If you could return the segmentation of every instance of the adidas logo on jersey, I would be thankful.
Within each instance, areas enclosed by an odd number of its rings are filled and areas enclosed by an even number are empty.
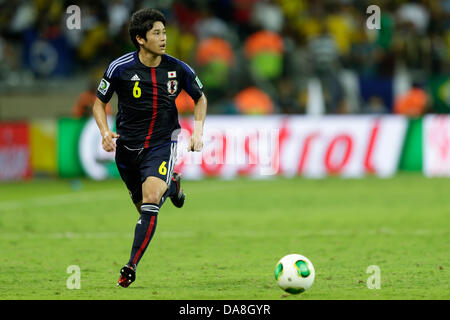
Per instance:
[[[136,73],[131,79],[133,81],[139,81],[140,79]]]

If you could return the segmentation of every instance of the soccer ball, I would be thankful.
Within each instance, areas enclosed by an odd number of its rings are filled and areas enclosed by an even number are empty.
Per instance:
[[[311,287],[314,281],[315,275],[314,267],[308,258],[299,254],[289,254],[280,259],[275,268],[275,278],[280,288],[289,293],[294,294],[298,294],[303,292]]]

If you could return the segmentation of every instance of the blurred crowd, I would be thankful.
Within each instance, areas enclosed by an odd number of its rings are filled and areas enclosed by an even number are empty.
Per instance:
[[[209,112],[231,114],[338,114],[359,113],[372,114],[395,113],[417,116],[430,112],[445,113],[450,112],[450,0],[384,0],[327,0],[317,1],[295,0],[110,0],[84,1],[30,0],[14,1],[0,0],[0,83],[20,83],[24,74],[36,81],[44,81],[49,78],[69,78],[80,74],[89,77],[89,85],[81,100],[90,103],[86,93],[94,94],[97,82],[110,61],[127,52],[135,50],[128,36],[128,19],[135,10],[146,7],[158,8],[167,16],[168,53],[190,64],[196,71],[204,86],[209,102]],[[72,3],[80,6],[81,28],[70,30],[67,26],[67,9]],[[180,113],[192,113],[193,101],[184,93],[176,99]],[[77,101],[73,113],[82,114],[83,102]],[[366,12],[369,5],[378,5],[381,15],[374,11]],[[368,27],[369,17],[380,26],[374,29]]]

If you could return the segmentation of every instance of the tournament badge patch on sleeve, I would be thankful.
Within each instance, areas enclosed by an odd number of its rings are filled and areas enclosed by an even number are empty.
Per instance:
[[[204,88],[203,87],[203,84],[202,83],[198,77],[197,75],[195,79],[195,80],[197,83],[200,89]]]
[[[177,80],[169,80],[167,83],[167,89],[170,95],[175,94],[176,90],[177,92],[177,87],[178,83]]]
[[[103,79],[100,82],[98,89],[98,91],[104,95],[105,95],[108,90],[108,89],[110,85],[110,84],[107,80]]]

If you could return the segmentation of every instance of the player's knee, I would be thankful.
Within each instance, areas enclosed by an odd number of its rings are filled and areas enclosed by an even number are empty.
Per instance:
[[[154,203],[158,204],[160,202],[161,198],[161,194],[157,191],[148,191],[150,192],[146,192],[143,196],[143,203]]]

